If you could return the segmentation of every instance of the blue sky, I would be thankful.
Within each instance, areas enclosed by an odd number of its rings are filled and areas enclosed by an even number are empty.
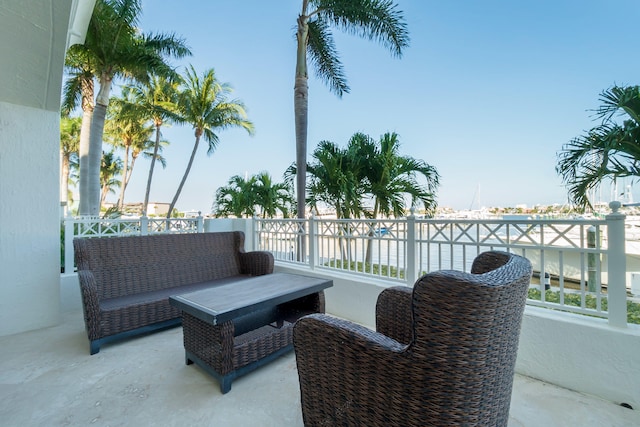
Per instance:
[[[505,0],[467,1],[397,0],[407,20],[411,41],[402,58],[395,58],[379,44],[334,31],[335,40],[352,91],[340,100],[310,70],[308,152],[312,152],[319,141],[329,140],[344,146],[354,132],[363,132],[377,139],[387,131],[399,133],[402,154],[422,159],[437,168],[442,178],[438,196],[439,205],[459,208],[566,203],[566,191],[554,169],[562,145],[595,125],[590,110],[598,107],[600,93],[614,84],[639,84],[640,58],[638,51],[640,4],[637,0]],[[295,158],[293,99],[295,52],[294,26],[302,0],[182,0],[143,0],[143,13],[140,25],[144,32],[172,32],[185,38],[194,55],[173,65],[193,64],[199,72],[213,67],[219,80],[232,84],[235,97],[244,102],[257,131],[252,138],[240,130],[220,131],[220,145],[213,155],[206,156],[206,144],[201,148],[177,205],[179,209],[209,212],[216,189],[226,184],[230,177],[267,171],[278,181]],[[163,133],[171,143],[165,150],[167,169],[156,168],[150,200],[170,203],[184,171],[195,139],[191,128],[174,126]],[[143,200],[149,161],[139,159],[127,190],[126,202]]]

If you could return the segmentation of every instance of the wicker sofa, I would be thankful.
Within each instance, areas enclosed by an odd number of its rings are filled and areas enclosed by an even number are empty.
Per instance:
[[[274,260],[272,253],[259,251],[244,252],[244,233],[230,232],[136,236],[101,238],[74,238],[75,255],[84,313],[85,324],[89,340],[91,355],[99,352],[101,345],[106,342],[181,324],[181,311],[169,304],[168,296],[191,292],[248,277],[273,273]]]
[[[300,385],[304,426],[507,426],[521,321],[532,271],[530,262],[521,256],[494,251],[480,254],[473,262],[471,273],[456,271],[431,272],[419,279],[413,288],[397,287],[386,289],[380,294],[376,308],[376,331],[328,315],[314,314],[301,318],[294,327],[294,342]]]

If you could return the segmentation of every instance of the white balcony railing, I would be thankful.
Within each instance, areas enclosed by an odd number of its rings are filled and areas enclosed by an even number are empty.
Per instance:
[[[502,250],[526,256],[533,264],[534,274],[527,304],[563,311],[606,318],[611,326],[623,327],[627,326],[627,279],[625,245],[625,216],[617,212],[619,205],[612,201],[612,213],[604,219],[556,220],[478,220],[456,219],[419,219],[412,216],[405,219],[381,220],[307,219],[253,219],[247,234],[253,233],[252,248],[272,252],[278,262],[296,264],[312,269],[341,272],[412,286],[420,275],[433,270],[450,269],[469,271],[473,260],[478,253],[488,250]],[[200,216],[196,218],[155,219],[143,217],[136,219],[65,219],[64,267],[66,272],[74,272],[72,242],[74,237],[102,237],[137,234],[204,232],[204,219]]]
[[[271,251],[279,262],[307,265],[311,269],[332,270],[374,277],[410,286],[425,272],[442,269],[453,269],[469,271],[473,260],[478,253],[488,250],[502,250],[523,255],[533,263],[534,276],[527,304],[587,315],[606,318],[612,326],[624,327],[627,323],[627,297],[624,216],[617,212],[620,204],[612,203],[613,212],[604,219],[554,220],[514,220],[418,219],[414,217],[396,220],[294,219],[254,219],[254,248]]]

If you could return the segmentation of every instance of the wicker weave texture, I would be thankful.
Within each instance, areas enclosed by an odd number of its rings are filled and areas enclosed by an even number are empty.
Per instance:
[[[392,337],[327,315],[312,315],[299,320],[294,329],[294,343],[298,367],[304,423],[308,426],[507,426],[520,328],[531,272],[531,264],[525,258],[502,252],[487,252],[477,256],[472,272],[442,271],[429,273],[418,280],[409,299],[406,291],[399,289],[385,291],[378,302],[377,325]]]
[[[91,270],[98,285],[99,299],[114,298],[139,293],[209,281],[245,273],[241,267],[241,254],[244,250],[244,234],[240,232],[223,232],[217,233],[168,234],[164,235],[134,236],[103,238],[73,239],[78,270]],[[247,271],[250,267],[256,271],[265,271],[266,265],[250,265],[245,261]],[[270,259],[266,256],[262,262],[270,263]],[[252,260],[260,263],[260,258]]]
[[[293,324],[301,316],[313,313],[324,312],[324,292],[317,293],[282,304],[278,309],[272,323],[257,328],[243,334],[238,335],[233,321],[229,321],[219,325],[213,325],[187,313],[183,313],[184,346],[187,351],[194,354],[220,375],[223,376],[260,360],[292,344],[293,340]]]
[[[213,233],[179,234],[74,239],[75,255],[88,337],[92,344],[104,338],[169,320],[180,318],[180,311],[169,304],[168,296],[200,289],[234,277],[268,274],[273,272],[273,255],[267,252],[244,252],[244,234],[240,232],[219,232]]]

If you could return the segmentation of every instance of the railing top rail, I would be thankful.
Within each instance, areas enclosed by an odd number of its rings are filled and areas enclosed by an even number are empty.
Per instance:
[[[426,218],[422,218],[420,219],[416,219],[416,222],[431,223],[460,223],[483,224],[548,224],[587,225],[602,225],[607,223],[607,219],[448,219]]]

